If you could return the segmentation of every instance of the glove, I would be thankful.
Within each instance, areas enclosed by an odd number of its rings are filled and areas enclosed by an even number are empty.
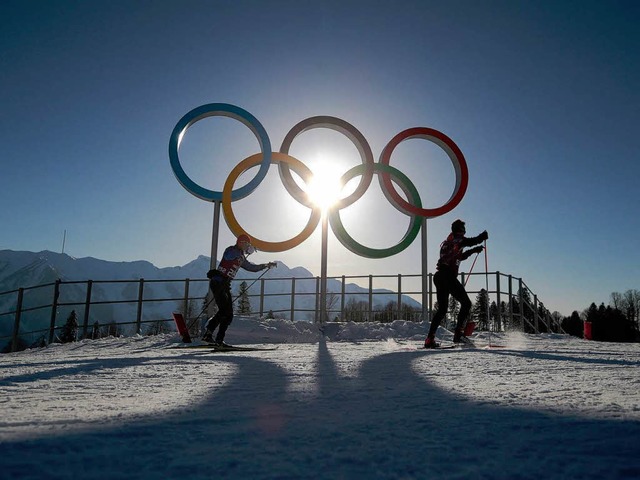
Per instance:
[[[267,264],[268,268],[275,267],[277,267],[277,262],[275,261],[271,262],[270,262]]]
[[[488,233],[485,229],[479,236],[480,239],[483,240],[483,241],[488,239]]]
[[[474,253],[478,253],[477,254],[481,253],[484,249],[484,247],[482,246],[478,246],[470,250]]]

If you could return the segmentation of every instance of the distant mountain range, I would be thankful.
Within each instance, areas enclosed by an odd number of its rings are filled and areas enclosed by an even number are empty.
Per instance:
[[[210,257],[201,256],[183,266],[159,268],[147,261],[113,262],[90,257],[78,258],[48,251],[37,252],[0,250],[0,336],[11,335],[15,314],[5,313],[16,309],[17,289],[55,283],[57,279],[65,282],[60,289],[59,303],[77,303],[72,306],[59,306],[55,325],[62,325],[71,310],[75,309],[82,325],[88,280],[95,282],[92,286],[89,322],[99,321],[100,325],[136,321],[139,279],[144,279],[144,306],[143,319],[167,319],[177,308],[180,300],[160,301],[169,298],[178,299],[184,297],[185,279],[190,279],[189,297],[203,297],[208,289],[206,276],[210,263]],[[265,273],[263,312],[274,311],[278,317],[289,318],[292,284],[295,277],[295,320],[311,320],[316,307],[316,277],[303,267],[290,268],[278,261],[278,267]],[[26,310],[21,319],[21,331],[49,327],[52,308],[35,308],[51,305],[53,298],[53,285],[45,288],[30,288],[25,291],[22,308]],[[344,286],[349,300],[368,302],[368,289],[350,282]],[[389,290],[375,288],[374,307],[397,301],[397,295]],[[235,295],[242,279],[249,284],[264,272],[252,273],[241,269],[233,286]],[[252,311],[259,311],[261,282],[257,282],[250,287]],[[327,283],[328,292],[340,293],[343,287],[339,280],[329,279]],[[403,305],[420,309],[420,304],[408,296],[402,296]],[[99,303],[127,300],[120,304]],[[199,314],[202,307],[199,303],[196,308]]]

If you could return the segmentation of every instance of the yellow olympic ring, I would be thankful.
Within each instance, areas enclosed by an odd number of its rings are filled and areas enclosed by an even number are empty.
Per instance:
[[[270,242],[258,239],[244,230],[239,224],[232,210],[232,197],[233,187],[238,177],[250,168],[261,164],[263,160],[263,153],[258,153],[244,159],[231,171],[224,184],[222,195],[222,203],[223,211],[228,227],[234,235],[248,234],[252,239],[252,244],[260,250],[268,252],[281,252],[296,247],[308,238],[316,228],[321,218],[321,208],[313,205],[310,201],[303,203],[312,209],[308,223],[300,233],[289,240],[278,242]],[[283,153],[271,152],[271,163],[286,164],[291,167],[307,184],[313,176],[312,172],[304,163],[293,157]]]

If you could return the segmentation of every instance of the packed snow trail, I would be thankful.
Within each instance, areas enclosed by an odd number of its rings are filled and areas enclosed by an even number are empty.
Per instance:
[[[341,479],[506,478],[535,479],[627,479],[640,477],[640,346],[636,344],[601,344],[558,335],[501,338],[508,348],[496,350],[409,351],[394,340],[368,341],[365,335],[352,341],[280,344],[277,351],[218,353],[167,348],[176,336],[89,341],[0,356],[0,402],[2,416],[0,432],[0,468],[3,478],[37,479],[62,478],[103,479],[107,478],[154,479],[162,478]],[[408,343],[420,340],[403,338]]]

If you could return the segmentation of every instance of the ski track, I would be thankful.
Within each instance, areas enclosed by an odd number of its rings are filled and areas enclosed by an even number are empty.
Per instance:
[[[0,356],[0,473],[2,479],[115,478],[148,479],[168,478],[335,479],[420,479],[424,478],[475,479],[640,479],[640,345],[587,342],[565,336],[493,335],[492,342],[507,348],[423,351],[415,349],[424,338],[309,342],[280,345],[277,351],[215,353],[167,348],[176,336],[87,341]],[[489,339],[480,335],[475,343],[485,346]]]

